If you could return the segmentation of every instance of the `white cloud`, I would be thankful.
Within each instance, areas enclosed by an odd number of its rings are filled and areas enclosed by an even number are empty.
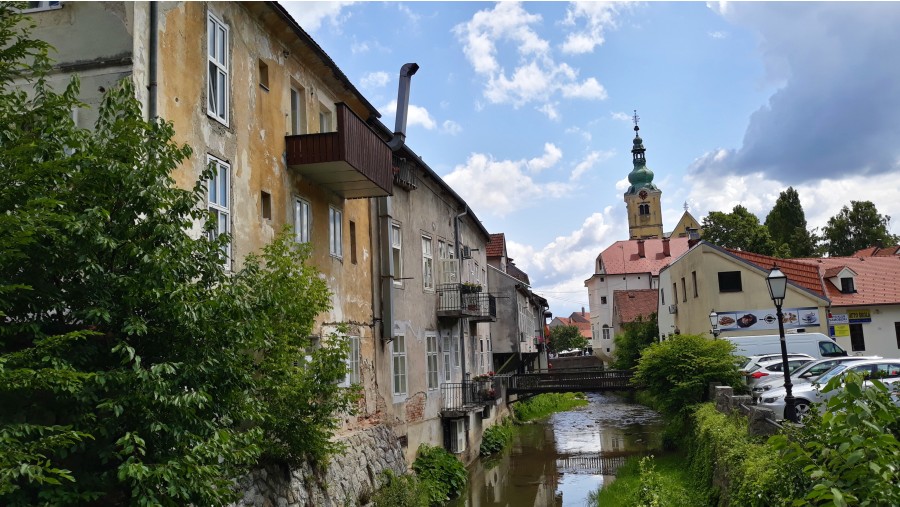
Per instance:
[[[620,192],[624,192],[630,185],[630,183],[627,178],[626,176],[624,179],[618,180],[615,184],[615,189]]]
[[[364,75],[360,81],[360,85],[364,88],[372,89],[373,88],[380,88],[386,86],[390,79],[389,73],[382,71],[378,71],[376,72],[371,72]]]
[[[308,2],[286,2],[284,6],[301,27],[310,34],[314,34],[321,26],[327,20],[332,27],[339,30],[341,25],[351,14],[347,13],[341,14],[344,8],[356,2],[350,1],[322,2],[315,1]]]
[[[616,27],[615,19],[621,4],[617,2],[605,2],[587,1],[585,2],[574,2],[570,3],[565,20],[562,23],[567,26],[576,26],[580,20],[584,19],[584,27],[577,31],[569,33],[561,48],[564,53],[575,54],[590,53],[598,46],[605,42],[604,33],[606,29]]]
[[[528,173],[530,165],[553,162],[556,156],[554,146],[548,144],[542,157],[529,160],[496,160],[488,154],[476,153],[471,154],[465,164],[456,166],[451,173],[444,176],[444,180],[480,213],[483,210],[500,217],[526,207],[568,195],[572,189],[568,183],[553,182],[541,183],[534,180]]]
[[[612,119],[619,121],[623,121],[627,122],[631,120],[631,116],[626,113],[622,112],[611,112],[610,115]]]
[[[536,109],[541,112],[545,114],[550,120],[557,121],[561,120],[561,116],[557,108],[558,106],[558,101],[553,103],[546,103]]]
[[[561,160],[563,153],[558,147],[551,143],[545,143],[544,148],[544,154],[540,157],[535,158],[528,160],[526,164],[529,170],[533,173],[538,173],[553,166]]]
[[[497,71],[499,67],[496,57],[496,40],[504,40],[516,43],[518,51],[521,55],[538,54],[546,52],[549,47],[548,42],[540,38],[530,26],[541,22],[541,16],[528,13],[523,9],[521,4],[513,2],[500,2],[491,10],[483,10],[476,13],[468,22],[459,24],[453,28],[454,33],[464,42],[464,53],[478,73],[489,73]]]
[[[576,126],[566,128],[565,133],[570,134],[580,135],[584,140],[588,142],[592,140],[592,135],[590,132],[583,130]]]
[[[462,127],[456,122],[452,120],[445,120],[442,124],[442,132],[446,133],[450,135],[458,135],[462,131]]]
[[[596,166],[601,161],[609,159],[615,154],[614,150],[608,151],[592,151],[581,161],[576,165],[571,174],[570,179],[575,180],[579,179],[583,174]]]
[[[565,97],[572,98],[578,98],[604,100],[608,97],[605,89],[595,78],[591,77],[581,83],[572,83],[562,87],[562,92]]]
[[[712,32],[708,32],[708,34],[711,38],[718,39],[723,39],[727,37],[728,33],[727,32],[719,31],[710,31]]]
[[[351,44],[351,50],[352,54],[359,54],[368,52],[370,48],[368,42],[362,41],[364,42],[355,42]]]
[[[409,104],[407,115],[407,126],[418,125],[428,130],[434,130],[437,126],[437,122],[431,116],[427,109],[423,107]],[[390,116],[390,123],[384,124],[393,124],[396,113],[397,105],[396,99],[392,101],[380,109],[385,116]]]

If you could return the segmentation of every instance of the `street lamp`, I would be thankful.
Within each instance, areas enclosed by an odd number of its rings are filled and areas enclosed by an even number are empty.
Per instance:
[[[766,279],[769,292],[771,298],[776,307],[776,316],[778,321],[784,376],[784,385],[786,393],[785,402],[785,419],[797,423],[797,416],[795,406],[795,400],[792,394],[792,386],[788,364],[785,334],[783,322],[782,305],[786,294],[787,280],[787,276],[776,266],[773,267]]]
[[[720,333],[718,329],[719,322],[718,321],[718,315],[715,310],[711,310],[709,317],[710,322],[712,329],[713,338],[717,338]]]

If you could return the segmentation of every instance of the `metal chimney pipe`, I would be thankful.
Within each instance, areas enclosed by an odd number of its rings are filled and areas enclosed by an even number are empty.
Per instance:
[[[402,66],[400,73],[396,111],[395,129],[393,137],[388,144],[392,151],[396,152],[403,147],[405,141],[411,77],[416,73],[419,68],[418,64],[414,63],[407,63]]]

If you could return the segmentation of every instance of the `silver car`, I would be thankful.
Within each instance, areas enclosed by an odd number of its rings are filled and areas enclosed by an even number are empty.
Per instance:
[[[791,370],[791,382],[796,385],[810,382],[836,365],[856,361],[882,359],[882,356],[849,356],[845,357],[828,358],[814,361],[807,363],[795,370]],[[768,391],[774,388],[782,387],[784,382],[783,373],[776,376],[761,377],[760,381],[754,384],[751,389],[754,404]]]
[[[864,378],[877,378],[887,385],[891,385],[900,381],[900,359],[877,359],[846,363],[836,365],[811,382],[797,385],[791,390],[795,400],[796,413],[800,419],[810,411],[813,404],[817,402],[820,413],[826,408],[824,402],[837,394],[837,389],[826,393],[821,392],[821,388],[836,376],[843,376],[850,372],[862,374]],[[773,410],[776,420],[784,419],[785,398],[786,394],[785,389],[781,387],[770,390],[762,398],[759,406]],[[871,385],[868,379],[863,385]]]
[[[746,382],[751,391],[762,382],[774,379],[783,379],[784,373],[783,368],[784,364],[781,358],[758,363],[758,366],[745,375]],[[793,374],[797,369],[813,361],[812,357],[806,358],[789,358],[787,363],[789,371]]]

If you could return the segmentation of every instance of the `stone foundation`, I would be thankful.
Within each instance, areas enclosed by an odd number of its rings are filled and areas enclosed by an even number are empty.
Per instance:
[[[391,470],[396,474],[406,473],[407,469],[403,451],[394,432],[385,426],[377,426],[348,435],[340,440],[347,446],[342,454],[334,456],[326,471],[315,471],[308,465],[292,470],[275,466],[258,469],[239,481],[239,487],[244,493],[243,498],[231,507],[333,507],[354,506],[367,503],[382,483],[382,471]]]

